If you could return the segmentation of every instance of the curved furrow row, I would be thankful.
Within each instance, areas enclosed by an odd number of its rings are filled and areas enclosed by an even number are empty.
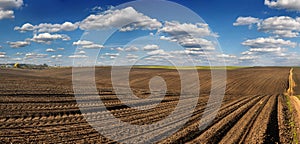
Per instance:
[[[233,112],[229,114],[225,117],[219,121],[196,138],[189,142],[190,143],[200,142],[201,143],[211,143],[218,142],[219,138],[219,137],[223,137],[223,136],[239,119],[246,113],[255,105],[259,102],[261,98],[257,98],[259,99],[252,100],[244,105],[243,105]]]
[[[174,134],[166,139],[160,142],[161,143],[182,143],[193,139],[202,133],[204,131],[199,130],[199,126],[202,124],[199,118],[204,119],[206,118],[201,118],[203,114],[201,113],[200,115],[196,116],[198,118],[194,121],[189,122],[189,125]],[[258,97],[249,97],[241,101],[237,100],[237,102],[234,101],[223,106],[216,117],[211,123],[211,124],[206,127],[206,129],[208,129],[216,123],[225,117],[229,114],[235,111],[244,105],[252,101],[255,101],[262,98],[263,97],[256,96]],[[206,116],[209,118],[210,116],[211,115]]]
[[[262,110],[268,101],[268,98],[270,97],[266,97],[262,99],[254,106],[231,128],[221,140],[219,143],[225,143],[223,144],[230,143],[239,143],[244,141],[245,137],[249,134],[249,130],[250,130],[259,114]]]

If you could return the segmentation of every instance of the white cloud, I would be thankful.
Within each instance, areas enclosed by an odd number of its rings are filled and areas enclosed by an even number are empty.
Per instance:
[[[277,52],[281,52],[285,49],[278,47],[276,48],[251,48],[250,47],[249,52],[255,52],[264,53]]]
[[[182,46],[188,48],[202,48],[202,50],[215,50],[215,44],[211,41],[205,38],[210,37],[218,37],[218,35],[212,32],[209,28],[207,24],[201,23],[192,24],[190,23],[181,23],[174,21],[172,22],[166,22],[164,26],[160,30],[159,28],[158,33],[165,34],[167,34],[167,36],[161,36],[160,38],[161,40],[165,40],[173,42],[176,42]]]
[[[128,46],[130,47],[127,47],[124,49],[126,52],[130,52],[137,51],[140,49],[134,46]]]
[[[61,30],[66,31],[72,31],[78,28],[79,24],[78,26],[78,23],[72,24],[74,23],[68,22],[66,22],[61,25]]]
[[[33,26],[33,25],[29,23],[25,23],[22,27],[15,27],[14,30],[17,30],[22,32],[31,31],[35,30],[35,26]]]
[[[93,14],[89,16],[80,23],[80,28],[83,30],[94,30],[99,29],[116,28],[120,28],[120,31],[130,31],[138,29],[153,30],[160,28],[162,25],[158,20],[154,19],[153,19],[138,12],[133,8],[132,7],[128,7],[123,9],[117,10],[108,10],[103,13],[95,15]]]
[[[184,47],[191,48],[201,48],[201,50],[215,50],[215,47],[212,41],[206,39],[200,38],[184,37],[180,39],[179,38],[178,43]]]
[[[46,49],[46,52],[55,52],[55,50],[51,48]]]
[[[17,41],[15,42],[7,42],[10,46],[10,47],[14,48],[18,48],[25,47],[31,44],[30,43],[29,41]]]
[[[92,12],[99,12],[103,10],[104,9],[100,6],[96,6],[92,8],[91,11]]]
[[[193,49],[187,49],[183,52],[186,54],[191,55],[199,55],[197,56],[201,55],[205,55],[205,52]]]
[[[69,58],[87,58],[87,56],[85,55],[70,55]]]
[[[55,59],[59,59],[62,58],[62,55],[52,55],[51,58]]]
[[[20,8],[23,4],[23,0],[1,0],[0,3],[0,20],[3,19],[12,19],[16,16],[14,16],[14,12],[13,9],[15,9]]]
[[[46,23],[42,23],[38,25],[33,25],[29,23],[25,23],[23,26],[19,27],[16,27],[13,29],[21,32],[33,31],[36,31],[40,33],[53,33],[63,31],[73,31],[77,29],[79,25],[79,23],[76,23],[66,22],[62,24],[54,24]]]
[[[119,56],[119,53],[106,53],[102,55],[105,56],[115,56],[113,57]]]
[[[149,51],[158,50],[159,48],[159,46],[157,45],[147,45],[145,46],[144,46],[143,50],[145,51]]]
[[[167,55],[167,52],[163,51],[165,50],[160,49],[158,50],[151,51],[146,54],[150,55]]]
[[[175,39],[170,38],[172,37],[161,36],[160,35],[160,40],[163,40],[175,42],[178,40]]]
[[[31,40],[32,41],[39,43],[51,44],[52,41],[60,39],[64,41],[66,41],[71,40],[69,39],[71,38],[66,35],[58,34],[42,33],[37,35],[35,34]]]
[[[45,58],[49,55],[45,54],[32,53],[28,53],[26,54],[25,55],[25,59],[30,59],[41,58]]]
[[[236,56],[235,55],[223,54],[219,54],[221,55],[217,55],[217,57],[222,58],[236,58]]]
[[[293,47],[293,48],[297,46],[297,43],[293,42],[292,42],[289,40],[278,39],[272,38],[255,38],[257,39],[252,39],[244,41],[242,44],[242,45],[247,46],[251,48],[270,48],[285,47],[283,46],[289,47]]]
[[[76,54],[81,54],[85,55],[87,53],[84,51],[80,51]]]
[[[5,59],[3,58],[8,58],[7,54],[5,53],[7,52],[0,52],[0,58]]]
[[[240,53],[243,55],[251,55],[255,53],[249,51],[245,51],[245,52]]]
[[[264,20],[260,23],[258,25],[258,30],[269,33],[275,34],[276,36],[283,37],[288,37],[290,38],[299,36],[300,28],[300,18],[294,18],[296,19],[286,16],[278,16],[280,17],[274,16],[276,17],[271,17]]]
[[[0,3],[0,9],[6,10],[10,9],[19,8],[23,5],[23,0],[1,0]]]
[[[243,55],[238,59],[242,62],[248,62],[252,63],[254,62],[258,64],[277,65],[281,62],[279,62],[281,58],[287,56],[288,48],[293,48],[297,46],[297,43],[293,42],[289,40],[278,39],[270,37],[268,38],[259,38],[247,40],[242,43],[242,45],[249,47],[249,50],[246,51],[241,53]]]
[[[123,51],[124,49],[120,47],[116,47],[118,48],[115,48],[115,50],[119,51]]]
[[[260,20],[253,18],[248,18],[250,17],[242,18],[245,20],[239,20],[239,22],[234,23],[235,26],[242,25],[249,25],[250,29],[252,25],[252,24],[256,23],[257,24],[257,28],[258,30],[263,32],[272,34],[276,36],[277,37],[284,37],[291,38],[298,37],[300,32],[300,17],[293,18],[288,16],[273,16],[275,17],[270,17],[266,19],[262,20]],[[254,19],[250,21],[248,21],[245,19]]]
[[[91,44],[93,45],[88,45],[82,46],[82,48],[91,49],[101,49],[105,47],[103,45],[95,44]]]
[[[78,46],[90,45],[94,43],[93,42],[84,40],[78,40],[77,42],[73,42],[73,45]]]
[[[0,58],[7,58],[7,56],[5,55],[0,54]]]
[[[300,11],[300,1],[298,0],[265,0],[264,4],[271,8],[281,9],[285,9],[289,11]]]
[[[21,58],[12,58],[9,60],[16,61],[21,61],[23,59]]]
[[[251,55],[249,56],[243,56],[238,59],[243,61],[247,60],[254,60],[258,58],[259,57]]]
[[[10,10],[0,10],[0,20],[3,19],[12,19],[16,16],[14,16],[14,11]]]
[[[104,48],[104,46],[99,44],[96,44],[90,41],[84,40],[78,40],[77,42],[73,42],[73,45],[76,46],[83,48],[90,49],[99,49]]]
[[[238,17],[235,23],[233,23],[234,26],[249,25],[250,27],[248,28],[252,28],[251,27],[252,24],[256,24],[260,22],[260,19],[252,17],[248,16],[250,17]]]
[[[211,36],[218,37],[217,34],[214,33],[210,31],[208,24],[200,23],[193,24],[189,23],[182,23],[182,24],[176,21],[174,21],[170,22],[166,21],[164,26],[160,29],[159,28],[158,32],[163,33],[169,34],[171,36],[178,36],[176,37],[182,36],[191,35],[194,37],[200,37]]]
[[[129,59],[137,59],[139,57],[137,55],[129,54],[127,54],[126,58]]]

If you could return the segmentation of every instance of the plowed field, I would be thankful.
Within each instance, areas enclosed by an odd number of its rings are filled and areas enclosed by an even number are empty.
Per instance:
[[[136,68],[131,70],[130,77],[130,85],[135,94],[141,97],[145,97],[149,96],[149,80],[153,77],[158,75],[165,79],[168,89],[167,94],[161,102],[153,108],[141,111],[124,105],[116,96],[112,87],[110,75],[112,70],[108,67],[96,68],[96,81],[99,95],[89,95],[81,98],[79,105],[73,93],[72,80],[72,68],[66,68],[39,70],[9,69],[0,69],[0,143],[114,143],[114,139],[109,139],[103,136],[91,126],[87,123],[86,118],[96,119],[99,117],[105,117],[107,113],[101,112],[98,108],[99,104],[93,101],[100,98],[109,111],[117,118],[125,122],[135,125],[143,125],[152,124],[163,119],[172,113],[178,103],[180,94],[180,79],[177,70]],[[163,135],[170,135],[157,143],[269,143],[291,143],[293,140],[293,134],[290,122],[292,117],[289,108],[288,98],[285,94],[289,87],[289,78],[290,68],[262,67],[254,67],[252,68],[244,68],[227,71],[227,87],[223,102],[216,116],[210,124],[203,129],[199,130],[200,120],[210,116],[210,114],[203,114],[209,97],[211,86],[211,74],[209,70],[198,70],[200,83],[200,93],[197,105],[192,115],[184,126],[174,133],[170,134],[163,128],[175,126],[179,121],[186,116],[185,107],[182,107],[180,113],[174,117],[174,121],[168,124],[154,128],[152,132],[146,131],[138,131],[133,137],[150,140]],[[107,128],[106,134],[114,135],[117,129],[114,128],[109,119],[102,122]],[[154,104],[145,102],[137,104],[140,107],[150,107]],[[78,107],[83,107],[91,113],[82,113]],[[295,82],[299,81],[300,86],[300,78],[295,74]],[[299,88],[296,87],[294,92],[299,94]],[[83,68],[82,73],[85,72]]]

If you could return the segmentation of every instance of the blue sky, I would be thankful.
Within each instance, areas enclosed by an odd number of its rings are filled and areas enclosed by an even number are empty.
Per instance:
[[[87,1],[79,0],[0,0],[0,63],[28,63],[56,65],[72,65],[74,60],[82,65],[110,65],[114,64],[123,65],[137,64],[164,65],[174,64],[183,65],[188,65],[192,63],[196,65],[256,65],[260,66],[275,65],[283,66],[300,64],[299,38],[300,26],[300,18],[298,18],[300,10],[300,3],[292,0],[237,0],[223,1],[219,0],[201,1],[197,0],[181,1],[177,0],[169,1],[156,0],[152,1],[146,0],[128,3],[118,0],[91,0]]]

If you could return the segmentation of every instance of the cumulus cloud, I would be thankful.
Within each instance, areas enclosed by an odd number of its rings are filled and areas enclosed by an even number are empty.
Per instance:
[[[184,47],[189,48],[201,48],[201,50],[215,50],[215,47],[212,41],[202,38],[195,38],[191,37],[187,36],[189,37],[182,37],[182,38],[178,40],[178,43]]]
[[[276,35],[280,37],[288,37],[290,38],[299,36],[300,28],[300,19],[299,17],[295,18],[296,19],[286,16],[274,16],[276,17],[271,17],[264,20],[260,23],[258,25],[258,30],[265,32],[271,33]]]
[[[221,55],[217,55],[217,57],[222,58],[236,58],[236,56],[235,55],[223,54],[219,54]]]
[[[29,23],[25,23],[22,27],[16,27],[13,29],[19,31],[24,32],[31,31],[35,30],[35,26],[33,26],[33,25]]]
[[[119,53],[106,53],[104,54],[102,55],[104,56],[119,56]]]
[[[77,46],[82,45],[80,46],[89,45],[93,44],[93,42],[84,40],[78,40],[77,42],[73,42],[73,45]]]
[[[0,58],[6,58],[7,57],[5,52],[0,52]]]
[[[23,59],[21,58],[12,58],[9,60],[16,61],[21,61]]]
[[[250,39],[243,42],[242,45],[247,46],[251,48],[269,48],[286,47],[293,47],[293,48],[297,46],[297,43],[293,42],[292,42],[289,40],[277,39],[273,38],[269,37],[271,38],[262,38]]]
[[[85,55],[70,55],[69,58],[87,58],[87,56]]]
[[[281,37],[292,38],[297,37],[299,36],[300,28],[300,18],[298,17],[294,18],[287,16],[273,16],[275,17],[270,17],[266,19],[262,20],[250,17],[239,17],[235,23],[233,25],[237,26],[244,25],[249,25],[250,29],[252,25],[253,24],[257,24],[257,30],[260,31],[267,33],[269,33],[274,35],[277,37]]]
[[[29,53],[25,54],[25,57],[23,58],[28,59],[42,58],[45,58],[49,55],[45,54],[33,53]]]
[[[51,48],[46,49],[46,52],[55,52],[55,50]]]
[[[157,45],[147,45],[145,46],[144,46],[143,50],[145,51],[149,51],[158,50],[159,48],[159,46]]]
[[[52,55],[51,58],[54,59],[58,60],[59,59],[63,57],[62,55]]]
[[[154,30],[159,28],[163,25],[157,20],[149,17],[144,15],[144,14],[137,12],[134,8],[130,7],[128,7],[123,9],[117,10],[108,10],[102,13],[97,15],[93,14],[89,16],[80,23],[80,28],[83,30],[95,30],[99,29],[116,28],[120,28],[120,31],[130,31],[138,29],[149,30]]]
[[[70,40],[70,37],[66,35],[60,34],[54,34],[46,33],[42,33],[40,34],[35,34],[32,39],[30,39],[31,41],[39,43],[51,44],[52,41],[62,39],[60,40],[66,41]]]
[[[106,53],[102,55],[101,58],[109,57],[110,59],[114,59],[121,54],[117,53]]]
[[[132,7],[128,7],[123,9],[117,10],[113,10],[111,9],[99,14],[93,14],[89,16],[80,22],[73,23],[71,22],[67,22],[60,24],[42,23],[38,25],[33,25],[29,23],[25,23],[24,25],[15,27],[14,30],[22,32],[35,31],[41,33],[54,33],[62,31],[73,31],[79,28],[83,30],[94,30],[101,29],[116,28],[120,28],[120,31],[132,31],[137,29],[148,30],[154,30],[159,28],[163,25],[157,20],[149,17],[143,14],[138,12]],[[2,12],[4,14],[1,14],[1,9],[0,10],[0,19],[2,15],[9,18],[13,16],[13,11]]]
[[[146,54],[150,55],[168,55],[168,53],[161,49],[157,50],[151,51]]]
[[[13,9],[15,9],[20,8],[23,4],[23,0],[1,0],[0,3],[0,20],[3,19],[12,19],[16,16],[14,16],[14,12]]]
[[[57,50],[62,51],[66,49],[63,48],[57,48]]]
[[[130,46],[123,49],[127,52],[131,52],[138,51],[140,49],[134,46]]]
[[[7,42],[10,46],[10,47],[14,48],[18,48],[25,47],[31,44],[30,43],[29,41],[17,41],[15,42]]]
[[[14,16],[14,11],[10,10],[0,10],[0,20],[3,19],[12,19],[16,16]]]
[[[0,3],[0,9],[4,9],[5,10],[9,9],[20,8],[23,4],[23,0],[1,0]]]
[[[256,24],[260,22],[260,19],[252,17],[248,16],[250,17],[238,17],[236,21],[236,22],[233,23],[234,26],[249,25],[249,29],[250,28],[252,27],[252,24]]]
[[[267,63],[273,65],[275,61],[280,59],[285,56],[288,50],[288,48],[293,48],[297,46],[297,43],[293,42],[289,40],[278,39],[270,37],[268,38],[259,38],[247,40],[241,44],[250,48],[246,51],[241,53],[243,55],[238,59],[242,62],[246,62],[244,61],[252,62]]]
[[[137,55],[129,54],[127,54],[126,57],[128,59],[137,59],[139,57]]]
[[[200,48],[203,50],[214,50],[215,48],[215,44],[211,41],[205,38],[210,37],[218,37],[218,35],[212,32],[209,28],[207,24],[201,23],[192,24],[190,23],[181,23],[174,21],[172,22],[166,22],[164,26],[160,29],[159,28],[158,33],[165,34],[168,36],[161,36],[160,38],[161,40],[165,40],[173,42],[176,42],[182,46],[188,48]]]
[[[76,46],[87,49],[99,49],[104,48],[104,46],[99,44],[96,44],[93,42],[85,40],[79,40],[75,42],[73,42],[74,47],[75,46]]]
[[[192,35],[194,37],[200,37],[211,36],[218,37],[218,35],[210,31],[208,24],[200,23],[193,24],[189,23],[180,23],[176,21],[171,21],[173,22],[166,21],[164,25],[161,29],[158,30],[158,32],[163,33],[169,34],[169,35],[174,37],[175,36],[179,37],[180,36]]]
[[[63,31],[73,31],[77,29],[79,25],[79,23],[76,23],[66,22],[62,24],[54,24],[46,23],[42,23],[38,25],[33,25],[29,23],[26,23],[20,27],[15,27],[14,30],[22,32],[32,31],[36,31],[40,33],[53,33]]]
[[[246,55],[248,56],[243,56],[238,59],[244,61],[254,60],[258,58],[258,56],[249,55],[251,56]]]
[[[278,47],[276,48],[250,48],[249,51],[250,52],[267,53],[274,52],[281,52],[285,49]]]
[[[100,6],[96,6],[92,8],[91,11],[92,12],[99,12],[103,10],[104,9]]]
[[[281,9],[285,9],[289,11],[300,11],[300,1],[298,0],[265,0],[264,4],[271,8]]]
[[[115,48],[115,50],[119,51],[123,51],[124,49],[120,47],[116,47],[118,48]]]
[[[84,51],[79,51],[77,54],[85,55],[87,53]]]

